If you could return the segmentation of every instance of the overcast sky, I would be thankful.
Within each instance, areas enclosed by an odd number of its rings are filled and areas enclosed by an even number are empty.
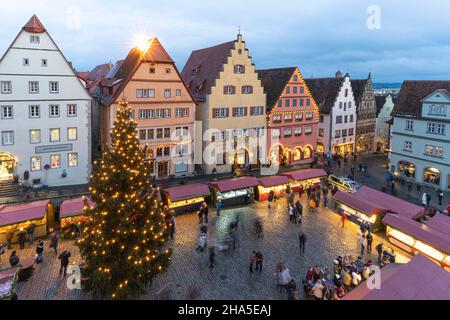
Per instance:
[[[0,51],[4,52],[16,35],[32,14],[36,13],[68,59],[81,71],[88,70],[98,64],[123,58],[133,45],[133,36],[138,33],[146,33],[149,38],[157,35],[181,71],[191,51],[232,40],[236,37],[239,26],[255,63],[258,69],[288,66],[298,66],[305,77],[332,76],[338,68],[355,78],[366,77],[370,70],[376,82],[400,82],[406,79],[450,79],[450,1],[446,0],[288,0],[284,1],[222,0],[158,0],[61,0],[15,0],[2,3],[0,14]],[[377,6],[380,10],[379,21],[377,11],[371,5]]]

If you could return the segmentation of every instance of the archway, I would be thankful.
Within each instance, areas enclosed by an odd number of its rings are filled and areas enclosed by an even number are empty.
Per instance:
[[[303,159],[311,159],[312,157],[312,148],[310,146],[306,146],[303,150]]]
[[[398,167],[400,174],[406,177],[415,178],[416,172],[416,167],[414,164],[407,161],[401,161],[398,163]]]
[[[8,153],[0,153],[0,180],[9,180],[13,178],[15,168],[16,164],[16,160],[14,156]]]
[[[429,167],[424,170],[424,174],[423,178],[425,183],[435,184],[436,185],[440,185],[440,177],[441,175],[439,170],[435,168]]]
[[[287,148],[287,149],[284,150],[283,157],[281,163],[283,165],[291,164],[292,160],[292,154],[291,150]]]
[[[302,150],[300,147],[296,147],[293,152],[293,162],[296,162],[301,160],[302,158],[303,151]]]
[[[234,165],[242,168],[243,167],[247,166],[249,163],[249,154],[246,148],[240,148],[235,152],[234,159]]]
[[[284,152],[283,148],[281,144],[275,144],[275,145],[271,147],[269,154],[269,159],[271,162],[274,161],[280,164],[281,164],[282,160],[282,157]]]

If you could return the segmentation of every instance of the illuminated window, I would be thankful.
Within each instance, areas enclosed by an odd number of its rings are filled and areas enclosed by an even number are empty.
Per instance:
[[[304,159],[308,159],[312,157],[312,155],[311,148],[307,147],[304,150]]]
[[[30,130],[30,143],[32,144],[36,143],[40,143],[41,142],[41,138],[40,131],[39,129],[34,129]]]
[[[68,128],[68,139],[69,141],[73,141],[77,140],[77,128],[75,127],[71,127],[73,128]]]
[[[58,155],[51,155],[51,167],[52,169],[56,169],[61,167],[61,157],[58,153]]]
[[[60,129],[58,128],[52,128],[54,129],[50,129],[50,142],[59,142],[60,140]]]
[[[31,157],[31,171],[40,171],[41,169],[41,157]]]
[[[293,159],[294,161],[298,161],[301,160],[301,150],[298,148],[294,150],[293,155]]]
[[[68,156],[68,163],[69,167],[74,167],[78,166],[78,153],[69,153]]]

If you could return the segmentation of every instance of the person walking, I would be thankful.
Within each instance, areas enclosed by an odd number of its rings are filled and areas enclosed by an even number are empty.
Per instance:
[[[214,267],[215,263],[215,248],[216,247],[213,246],[209,247],[209,267],[212,268]]]
[[[220,215],[222,207],[222,201],[219,199],[216,206],[216,213],[217,217],[220,217]]]
[[[371,231],[369,230],[366,236],[367,248],[367,253],[370,254],[371,254],[372,250],[372,246],[373,238]]]
[[[275,195],[274,191],[275,190],[271,189],[268,196],[268,206],[269,210],[271,208],[271,204],[274,199]]]
[[[294,221],[294,209],[293,205],[289,203],[289,214],[290,222],[293,223]]]
[[[26,230],[29,238],[29,242],[31,246],[32,245],[34,244],[34,238],[35,224],[33,223],[31,223],[27,228]]]
[[[17,235],[20,249],[24,249],[25,248],[26,232],[23,228],[20,228],[20,230]]]
[[[303,254],[305,253],[305,248],[307,239],[305,234],[304,231],[301,230],[299,234],[299,245],[300,253]]]
[[[425,191],[422,196],[422,202],[423,206],[427,206],[427,194]]]
[[[56,230],[53,229],[50,236],[50,248],[53,248],[56,256],[58,253],[57,248],[58,250],[59,235]]]
[[[378,262],[381,262],[382,258],[383,250],[383,242],[380,242],[375,248],[377,252],[378,256]]]
[[[14,233],[11,227],[8,227],[7,231],[5,235],[6,240],[7,244],[7,248],[9,251],[12,247],[12,240],[14,236]]]
[[[365,252],[365,237],[362,233],[360,236],[361,255],[362,256],[364,256]]]
[[[256,259],[256,262],[255,271],[261,273],[262,271],[263,256],[261,252],[257,251],[255,255]]]
[[[431,195],[427,193],[426,194],[427,207],[429,207],[431,202]]]
[[[37,253],[36,259],[36,263],[40,263],[43,262],[43,256],[44,246],[44,242],[43,240],[39,240],[36,249],[36,255]]]
[[[209,210],[208,206],[206,202],[203,202],[202,207],[203,205],[203,215],[204,221],[207,225],[208,223],[208,216]]]
[[[438,193],[438,200],[439,206],[442,206],[442,202],[443,200],[444,194],[442,190],[439,190]]]
[[[324,194],[323,199],[323,207],[326,208],[327,208],[328,204],[328,195],[326,194]]]
[[[69,258],[71,257],[71,253],[69,251],[65,250],[59,255],[60,265],[59,276],[64,275],[64,278],[67,274],[67,268],[69,264]]]
[[[10,256],[9,258],[10,266],[13,267],[18,265],[20,261],[19,257],[18,256],[16,251],[13,251]]]
[[[250,273],[253,273],[253,267],[255,263],[256,259],[256,251],[252,251],[252,252],[249,258],[249,269]]]
[[[202,224],[203,222],[203,205],[200,205],[200,207],[197,213],[199,220],[199,224]]]
[[[347,215],[344,213],[342,208],[339,208],[338,211],[341,216],[341,223],[342,229],[344,228],[346,220],[347,220]]]

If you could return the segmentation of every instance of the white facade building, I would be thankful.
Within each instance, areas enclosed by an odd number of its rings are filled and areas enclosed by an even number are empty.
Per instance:
[[[388,94],[390,95],[384,96],[376,96],[377,109],[379,106],[380,110],[377,116],[376,125],[376,149],[378,152],[382,152],[386,149],[389,149],[389,125],[387,122],[392,119],[391,115],[394,105],[392,95]]]
[[[29,183],[46,184],[50,187],[87,184],[91,166],[90,118],[91,98],[68,62],[36,16],[33,16],[23,28],[0,60],[0,130],[1,134],[0,149],[0,179],[11,179],[15,176],[20,180],[24,179],[25,172],[29,173]]]
[[[394,121],[391,134],[391,150],[390,154],[391,170],[405,179],[446,191],[450,190],[450,81],[405,81],[392,113]]]
[[[349,75],[347,73],[343,78],[339,71],[334,78],[306,79],[306,82],[320,110],[320,115],[318,139],[318,152],[322,152],[341,155],[354,152],[355,148],[356,120],[356,106]]]

